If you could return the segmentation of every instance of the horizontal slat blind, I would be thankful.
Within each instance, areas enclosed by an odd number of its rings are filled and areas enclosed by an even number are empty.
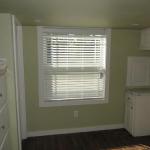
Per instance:
[[[106,35],[91,35],[93,34],[87,35],[71,34],[65,33],[67,34],[62,34],[47,32],[43,32],[41,37],[42,55],[41,67],[43,86],[43,96],[45,100],[62,100],[83,99],[81,100],[92,98],[104,98],[105,90],[105,81],[106,59],[105,61],[106,55]]]
[[[99,78],[99,74],[89,74],[85,75],[79,74],[81,75],[56,75],[48,76],[48,77],[44,82],[45,87],[44,91],[45,99],[48,99],[46,98],[53,100],[60,100],[77,99],[83,99],[92,98],[103,97],[104,95],[104,91],[103,93],[104,87],[104,80]]]

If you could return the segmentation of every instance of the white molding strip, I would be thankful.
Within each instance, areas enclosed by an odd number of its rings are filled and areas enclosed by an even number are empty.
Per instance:
[[[114,124],[112,125],[106,125],[98,126],[88,127],[76,128],[60,129],[49,130],[41,131],[32,131],[27,133],[28,137],[44,136],[49,135],[65,134],[77,133],[86,132],[98,131],[105,130],[117,129],[124,128],[124,124]]]

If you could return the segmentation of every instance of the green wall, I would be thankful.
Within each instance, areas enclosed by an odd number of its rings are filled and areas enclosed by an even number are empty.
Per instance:
[[[85,127],[102,125],[121,124],[124,122],[124,104],[125,88],[126,72],[127,56],[146,55],[150,55],[150,52],[139,51],[139,47],[140,33],[138,30],[124,30],[116,29],[112,30],[112,44],[111,49],[110,72],[110,84],[109,103],[105,104],[74,106],[53,107],[45,108],[39,108],[38,101],[38,77],[37,42],[37,38],[36,27],[28,26],[23,26],[24,50],[24,58],[25,72],[26,94],[27,116],[27,123],[28,131],[35,131],[44,130],[59,129],[70,128]],[[79,118],[74,120],[73,115],[73,111],[78,109],[79,113]]]
[[[10,147],[11,149],[9,150],[18,150],[18,145],[17,120],[16,104],[15,87],[14,67],[13,52],[13,45],[12,32],[12,28],[11,15],[7,14],[0,14],[0,21],[1,19],[0,26],[0,57],[6,58],[7,60],[8,67],[7,72],[7,96],[9,112],[9,127],[10,145],[11,143]]]

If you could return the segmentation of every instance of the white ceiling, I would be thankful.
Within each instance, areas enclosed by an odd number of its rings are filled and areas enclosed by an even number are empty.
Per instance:
[[[42,25],[63,26],[72,26],[95,27],[102,27],[125,28],[141,28],[150,26],[150,0],[0,0],[0,12],[7,12],[15,14],[19,19],[23,25]]]

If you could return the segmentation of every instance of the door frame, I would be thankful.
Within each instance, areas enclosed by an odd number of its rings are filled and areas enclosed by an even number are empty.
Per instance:
[[[25,93],[25,88],[24,73],[24,69],[23,52],[23,42],[22,31],[22,27],[21,25],[14,15],[12,15],[12,19],[13,33],[13,41],[14,49],[13,47],[15,69],[15,73],[16,91],[16,100],[17,110],[18,128],[19,146],[20,150],[21,150],[21,140],[27,138],[27,134],[26,117],[26,110]]]
[[[27,132],[26,117],[26,108],[25,93],[25,88],[24,69],[23,48],[23,39],[22,30],[22,26],[17,26],[17,33],[18,49],[19,49],[18,54],[18,81],[19,79],[18,85],[20,96],[19,95],[20,102],[19,100],[20,104],[19,102],[20,110],[20,115],[21,131],[21,137],[22,139],[26,139],[27,137]]]

